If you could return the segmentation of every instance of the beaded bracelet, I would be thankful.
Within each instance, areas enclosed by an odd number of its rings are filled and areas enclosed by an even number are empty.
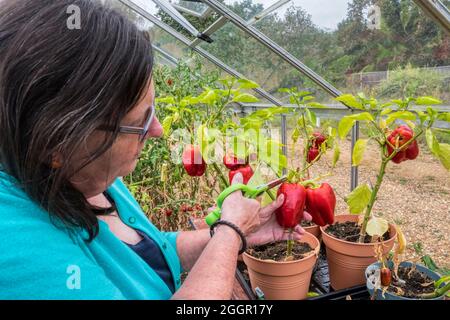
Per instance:
[[[214,234],[214,228],[218,225],[220,224],[229,226],[231,228],[236,231],[239,235],[241,239],[242,243],[242,247],[238,254],[242,254],[246,250],[247,246],[247,243],[244,235],[242,231],[234,224],[228,221],[222,220],[218,220],[210,226],[210,235],[213,236]]]

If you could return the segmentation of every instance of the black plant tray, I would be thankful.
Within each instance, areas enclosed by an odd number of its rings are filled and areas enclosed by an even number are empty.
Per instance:
[[[331,288],[330,283],[325,248],[322,246],[312,277],[309,291],[319,294],[319,296],[307,298],[310,300],[343,300],[347,299],[356,300],[366,300],[370,299],[370,296],[365,285],[357,286],[335,291]],[[252,290],[250,284],[245,264],[239,261],[236,276],[247,296],[251,299],[256,299],[256,295]]]

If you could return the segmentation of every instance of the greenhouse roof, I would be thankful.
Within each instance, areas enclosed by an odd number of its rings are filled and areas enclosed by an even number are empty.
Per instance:
[[[450,55],[445,44],[450,33],[450,20],[449,1],[417,0],[401,8],[401,1],[365,0],[147,0],[106,0],[131,17],[140,27],[150,32],[157,62],[163,64],[175,65],[182,60],[190,60],[194,54],[208,70],[218,69],[220,73],[248,79],[258,83],[261,87],[253,89],[261,104],[251,106],[255,108],[273,105],[281,106],[289,103],[289,98],[278,89],[285,87],[293,87],[312,92],[318,100],[337,110],[352,111],[350,106],[336,104],[332,99],[346,92],[372,92],[374,83],[378,84],[384,79],[389,78],[389,72],[403,65],[405,59],[414,63],[415,67],[430,68],[442,75],[439,81],[450,84],[450,69],[441,66],[450,65]],[[357,185],[357,169],[352,167],[352,189]],[[358,123],[352,131],[352,142],[358,138]],[[286,128],[286,116],[281,117],[281,126]],[[285,129],[281,143],[286,144]],[[413,52],[418,48],[423,48],[422,52]],[[433,44],[422,45],[425,40]],[[358,61],[350,63],[356,55]],[[448,101],[448,96],[438,98]],[[243,109],[249,106],[240,104]]]

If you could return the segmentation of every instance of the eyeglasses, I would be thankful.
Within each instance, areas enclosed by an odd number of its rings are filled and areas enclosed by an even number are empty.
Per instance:
[[[124,126],[119,126],[119,131],[120,133],[129,134],[138,134],[139,136],[139,142],[143,142],[148,133],[149,130],[152,122],[153,122],[155,115],[155,107],[154,102],[151,106],[151,109],[149,115],[144,124],[144,127]],[[102,130],[106,130],[110,131],[113,129],[105,127],[101,127],[100,129]]]

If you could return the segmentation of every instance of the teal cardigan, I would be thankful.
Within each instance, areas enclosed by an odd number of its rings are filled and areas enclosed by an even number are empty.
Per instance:
[[[87,232],[81,229],[64,227],[36,204],[21,190],[16,186],[12,177],[0,171],[0,299],[158,299],[162,300],[171,298],[172,293],[156,272],[133,251],[113,234],[106,223],[99,221],[99,235],[91,242],[87,242]],[[121,180],[119,178],[106,190],[116,203],[120,217],[125,224],[146,233],[150,237],[158,244],[166,259],[173,276],[175,288],[180,288],[181,265],[176,250],[176,240],[178,233],[160,232],[148,219]]]

